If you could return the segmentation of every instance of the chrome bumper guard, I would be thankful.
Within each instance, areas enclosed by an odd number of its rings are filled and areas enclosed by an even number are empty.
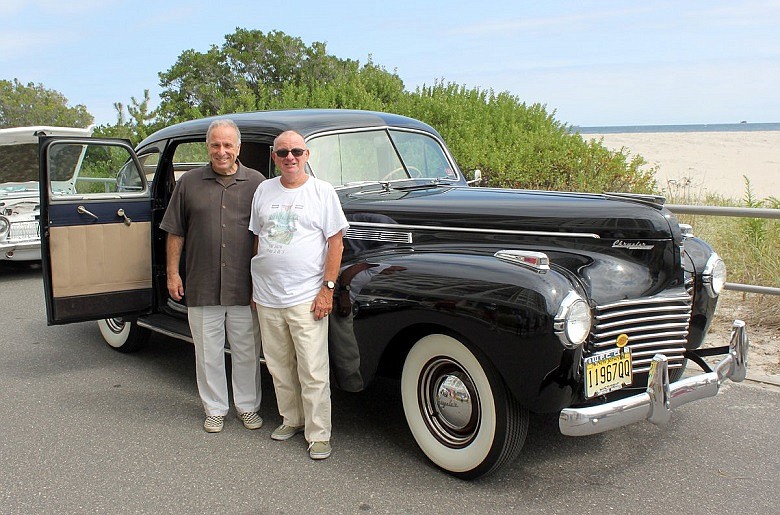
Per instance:
[[[722,383],[727,379],[740,383],[746,376],[749,341],[745,324],[742,320],[735,320],[732,329],[728,353],[715,367],[714,371],[683,379],[672,384],[669,382],[667,357],[657,353],[652,360],[646,393],[640,394],[601,405],[581,408],[565,408],[559,415],[559,428],[564,435],[573,436],[582,436],[596,434],[645,420],[658,425],[666,423],[671,417],[671,411],[681,405],[718,394]]]

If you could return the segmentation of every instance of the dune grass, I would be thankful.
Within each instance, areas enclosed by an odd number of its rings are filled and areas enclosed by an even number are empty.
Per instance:
[[[692,225],[695,234],[710,243],[727,264],[728,282],[763,286],[780,287],[780,220],[775,219],[732,217],[705,215],[678,215],[678,221]],[[761,198],[753,191],[749,179],[745,178],[745,190],[742,198],[738,200],[731,199],[718,195],[693,193],[686,188],[685,183],[669,184],[664,192],[668,203],[695,205],[765,208],[780,209],[780,199],[773,197]],[[780,329],[780,296],[749,293],[739,293],[742,302],[746,303],[754,314],[753,324]]]

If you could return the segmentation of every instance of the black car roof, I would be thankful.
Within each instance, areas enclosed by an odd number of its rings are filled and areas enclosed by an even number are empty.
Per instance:
[[[141,142],[139,147],[158,140],[205,134],[210,123],[215,119],[228,118],[234,121],[243,134],[266,134],[274,136],[287,130],[295,130],[305,138],[321,132],[354,128],[364,128],[389,126],[423,130],[438,135],[432,127],[420,121],[407,117],[389,113],[355,110],[323,109],[296,109],[292,110],[260,111],[227,114],[194,120],[173,125],[156,132]]]

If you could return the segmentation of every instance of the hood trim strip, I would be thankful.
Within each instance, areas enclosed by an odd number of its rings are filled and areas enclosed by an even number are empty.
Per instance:
[[[389,230],[414,231],[433,231],[456,232],[491,234],[516,235],[526,235],[556,237],[586,238],[591,239],[601,239],[599,235],[594,233],[559,232],[537,231],[508,230],[500,229],[484,229],[461,227],[428,226],[420,225],[393,224],[369,222],[349,221],[350,226],[355,226],[377,228]]]

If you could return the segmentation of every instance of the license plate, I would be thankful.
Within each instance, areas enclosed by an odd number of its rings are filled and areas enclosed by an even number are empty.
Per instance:
[[[8,239],[10,241],[19,242],[31,240],[36,240],[40,238],[40,227],[38,221],[25,221],[23,222],[15,222],[10,225]]]
[[[623,350],[615,349],[590,356],[585,359],[585,396],[589,398],[605,394],[622,388],[632,383],[632,366],[630,349],[626,348]]]

